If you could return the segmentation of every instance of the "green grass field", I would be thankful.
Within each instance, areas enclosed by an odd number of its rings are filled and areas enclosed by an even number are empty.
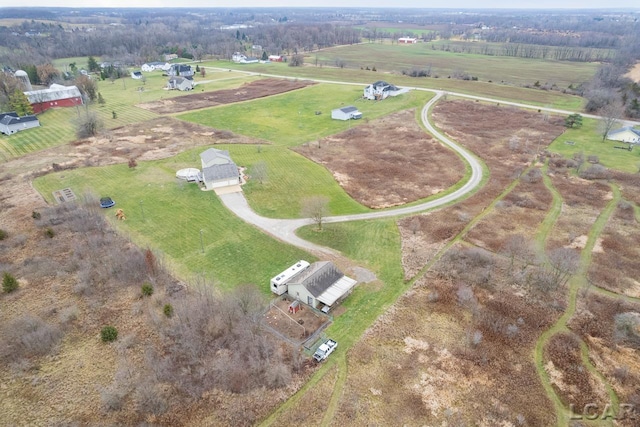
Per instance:
[[[640,150],[629,151],[613,148],[616,146],[627,146],[626,144],[608,140],[602,141],[602,134],[599,128],[599,121],[592,119],[583,118],[583,127],[576,129],[568,129],[549,146],[549,151],[558,153],[568,158],[572,158],[574,154],[582,152],[586,157],[590,155],[598,156],[600,163],[604,166],[611,169],[616,169],[624,172],[635,173],[640,169]],[[575,143],[574,145],[567,144],[568,141]]]
[[[319,79],[367,84],[380,80],[385,80],[396,85],[441,90],[488,97],[543,106],[579,111],[584,107],[584,98],[565,94],[559,91],[548,91],[505,84],[490,83],[486,81],[468,81],[456,79],[426,77],[416,78],[401,75],[398,71],[394,72],[369,71],[350,67],[340,69],[334,66],[325,66],[319,61],[315,66],[316,52],[305,55],[305,67],[289,67],[286,63],[248,64],[238,64],[224,60],[203,62],[205,66],[227,69],[248,71],[263,74],[270,74],[301,78]],[[482,60],[489,59],[499,63],[499,58],[491,57],[481,57]],[[371,67],[372,63],[362,65]],[[401,46],[397,48],[404,48],[409,46]]]
[[[431,67],[432,72],[443,78],[453,74],[456,70],[463,71],[483,81],[504,82],[516,85],[532,84],[536,82],[554,82],[561,88],[567,88],[571,83],[575,85],[590,80],[597,68],[597,64],[546,60],[449,52],[438,49],[437,44],[421,43],[410,45],[367,43],[367,44],[325,49],[317,53],[318,60],[332,66],[337,58],[344,60],[349,68],[374,67],[379,71],[395,72],[417,68]]]
[[[330,172],[325,168],[284,147],[265,145],[260,147],[244,145],[231,145],[223,147],[229,150],[232,157],[237,164],[247,166],[250,175],[252,166],[259,162],[265,162],[267,169],[267,180],[261,184],[256,180],[249,180],[243,189],[247,199],[254,210],[261,215],[268,217],[283,218],[296,218],[300,217],[304,198],[317,195],[326,196],[330,201],[328,207],[331,215],[336,215],[365,212],[370,210],[355,201],[338,185]]]
[[[137,169],[129,169],[127,165],[80,169],[47,175],[34,180],[34,187],[51,203],[53,191],[69,186],[79,198],[88,193],[97,197],[109,195],[117,202],[116,207],[124,210],[127,220],[121,222],[114,220],[115,208],[102,211],[120,232],[130,236],[135,243],[142,247],[151,247],[163,254],[172,270],[180,277],[187,280],[200,276],[215,281],[220,289],[226,290],[243,283],[254,283],[267,295],[269,291],[267,284],[270,279],[298,259],[315,260],[312,256],[303,251],[275,240],[234,216],[223,206],[213,192],[202,192],[197,185],[176,180],[175,171],[180,168],[192,166],[194,152],[190,151],[170,159],[150,162],[139,162]]]
[[[280,146],[295,146],[346,130],[350,127],[388,114],[392,112],[423,105],[433,95],[414,91],[402,96],[387,99],[383,102],[375,102],[362,100],[363,87],[342,85],[319,84],[296,91],[243,103],[217,107],[178,115],[179,119],[221,129],[227,129],[234,132],[266,140]],[[361,122],[331,120],[331,110],[345,105],[355,105],[363,114],[364,118]],[[317,115],[317,110],[323,114]]]

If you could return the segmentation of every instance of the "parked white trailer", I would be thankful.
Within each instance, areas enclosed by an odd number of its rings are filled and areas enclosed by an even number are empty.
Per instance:
[[[275,294],[280,295],[286,293],[288,288],[287,285],[288,282],[300,273],[305,270],[310,266],[309,262],[301,260],[295,264],[271,279],[270,284],[271,289]]]

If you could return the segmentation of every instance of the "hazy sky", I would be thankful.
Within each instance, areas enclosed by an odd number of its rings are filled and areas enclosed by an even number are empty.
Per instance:
[[[319,7],[370,7],[393,8],[472,8],[476,9],[491,8],[533,8],[537,9],[554,8],[578,9],[591,8],[633,8],[640,11],[640,5],[638,0],[514,0],[486,0],[482,1],[466,0],[432,0],[428,1],[408,0],[325,0],[318,1],[300,0],[274,0],[268,1],[246,0],[148,0],[25,0],[18,1],[11,0],[0,0],[0,7],[27,7],[31,6],[60,7]]]

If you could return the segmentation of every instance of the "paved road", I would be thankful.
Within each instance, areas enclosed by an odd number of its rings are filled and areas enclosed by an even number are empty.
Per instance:
[[[444,93],[439,91],[424,107],[421,114],[422,120],[429,131],[438,139],[458,153],[470,165],[471,173],[469,179],[462,187],[451,193],[434,200],[412,206],[351,215],[333,216],[325,218],[325,223],[332,223],[380,218],[391,217],[420,212],[438,207],[455,201],[465,196],[476,188],[480,184],[482,177],[482,166],[472,154],[449,139],[436,130],[428,121],[428,110]],[[336,254],[332,250],[306,241],[295,235],[295,230],[305,225],[313,223],[310,219],[273,219],[260,216],[250,208],[242,192],[221,195],[220,198],[225,206],[243,220],[254,225],[273,236],[281,240],[306,250],[315,251],[330,254]]]

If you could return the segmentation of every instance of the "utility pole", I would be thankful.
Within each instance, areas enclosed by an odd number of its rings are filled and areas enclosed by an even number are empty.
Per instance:
[[[139,203],[141,211],[143,221],[145,220],[145,216],[143,206],[143,200],[140,200]]]
[[[201,247],[202,253],[204,254],[203,235],[203,231],[201,228],[199,232],[200,233],[200,237]]]

